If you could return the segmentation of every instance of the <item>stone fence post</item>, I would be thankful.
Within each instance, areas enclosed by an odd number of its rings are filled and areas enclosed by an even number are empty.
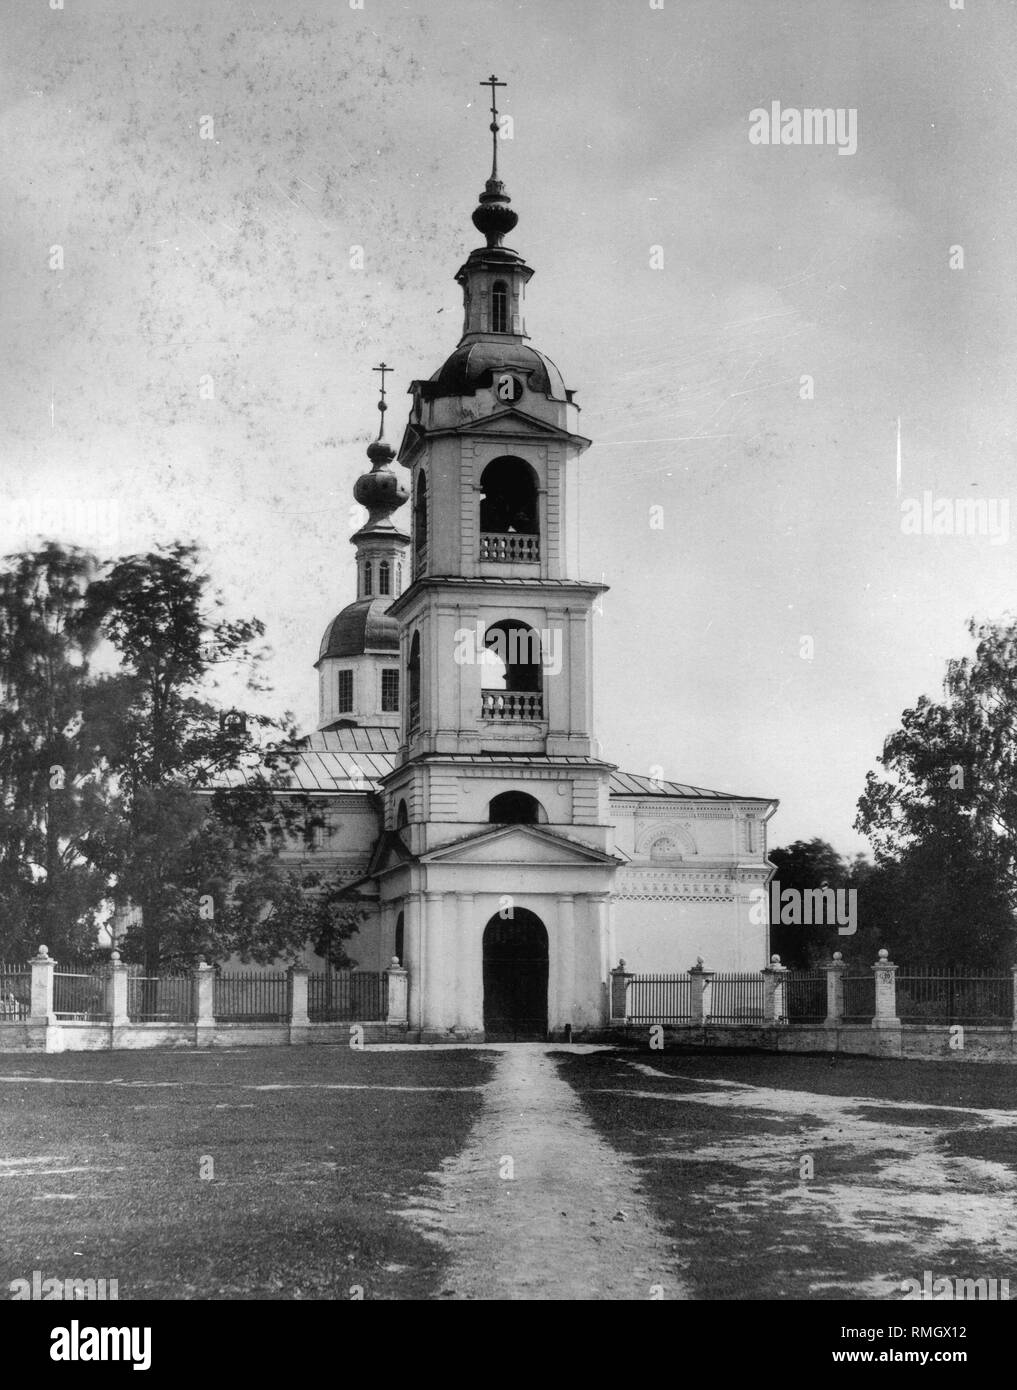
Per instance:
[[[872,966],[875,977],[875,1013],[872,1023],[872,1028],[900,1028],[901,1024],[896,1012],[896,993],[895,978],[899,966],[889,961],[889,952],[885,949],[879,949],[877,962]]]
[[[31,1006],[30,1023],[44,1025],[56,1023],[56,1018],[53,1010],[54,990],[54,968],[56,963],[49,955],[46,945],[40,945],[37,956],[30,961],[31,975]]]
[[[307,1027],[310,1023],[308,1012],[308,968],[300,966],[291,966],[288,970],[288,983],[287,987],[289,1019],[290,1027]]]
[[[128,967],[123,963],[119,951],[113,949],[105,985],[105,1002],[110,1024],[115,1027],[129,1024],[128,999],[128,982],[130,974]]]
[[[406,1024],[408,1020],[408,971],[400,965],[398,957],[393,956],[389,966],[384,973],[387,978],[387,1007],[386,1022],[393,1024]]]
[[[779,955],[774,954],[771,958],[771,963],[762,970],[764,981],[764,996],[763,1003],[764,1023],[768,1025],[777,1025],[787,1022],[786,1002],[786,983],[787,967],[782,966]]]
[[[200,957],[192,975],[193,987],[193,1008],[197,1046],[210,1046],[214,1027],[214,1004],[215,968]]]
[[[702,956],[689,971],[691,982],[691,999],[690,1003],[691,1023],[695,1026],[704,1026],[709,1018],[712,983],[716,972],[705,969]]]
[[[624,958],[619,958],[618,964],[610,973],[610,1005],[609,1022],[624,1022],[627,1016],[627,992],[628,982],[631,977],[626,968]]]
[[[844,1010],[844,976],[847,968],[840,952],[835,952],[831,962],[825,966],[827,993],[827,1012],[824,1026],[828,1028],[836,1028],[842,1025]]]

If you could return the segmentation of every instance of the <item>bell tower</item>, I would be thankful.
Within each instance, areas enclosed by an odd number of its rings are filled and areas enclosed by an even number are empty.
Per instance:
[[[408,536],[393,520],[393,513],[406,503],[408,493],[405,483],[390,467],[396,452],[385,439],[384,421],[386,410],[385,374],[392,370],[384,361],[372,370],[381,373],[379,435],[366,449],[372,469],[360,475],[353,488],[354,499],[368,510],[368,520],[350,539],[356,550],[357,600],[343,609],[325,630],[316,664],[319,675],[319,730],[348,725],[395,728],[400,722],[400,668],[397,662],[400,630],[388,611],[409,577]]]
[[[411,382],[411,411],[397,459],[410,473],[412,581],[388,611],[399,623],[403,689],[401,745],[393,771],[382,779],[385,826],[414,866],[381,883],[381,897],[396,896],[406,914],[405,939],[413,1010],[422,1029],[434,1033],[454,1015],[458,1027],[478,1032],[477,945],[465,926],[456,957],[443,960],[417,889],[441,882],[440,893],[490,896],[485,911],[507,894],[549,936],[552,962],[560,949],[554,926],[560,917],[569,923],[558,980],[547,995],[547,1030],[597,1020],[603,1014],[609,930],[606,895],[614,869],[608,791],[611,766],[594,755],[592,686],[593,607],[604,586],[579,574],[579,467],[590,441],[579,431],[579,410],[556,365],[527,339],[523,297],[534,272],[505,240],[519,221],[498,170],[497,79],[491,77],[493,168],[471,219],[487,244],[472,251],[455,277],[464,295],[463,336],[434,376]],[[482,873],[475,855],[494,853],[492,835],[515,868]],[[570,934],[581,918],[590,953],[578,962]],[[530,836],[506,840],[495,827],[533,826]],[[468,960],[471,988],[451,987]],[[507,927],[492,951],[515,950]],[[472,836],[476,847],[461,861],[455,856]],[[440,968],[454,977],[442,985],[432,973]],[[530,853],[541,870],[519,867]],[[596,883],[597,908],[586,901]],[[548,878],[544,862],[559,866]],[[559,915],[558,894],[568,899]]]

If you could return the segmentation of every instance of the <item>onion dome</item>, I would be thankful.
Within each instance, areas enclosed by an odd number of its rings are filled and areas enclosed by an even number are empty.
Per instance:
[[[479,195],[479,204],[472,214],[472,220],[476,228],[485,236],[488,248],[498,247],[502,245],[503,239],[518,223],[518,215],[509,205],[511,200],[505,191],[505,183],[495,178],[486,181],[485,192]]]
[[[328,624],[322,639],[318,659],[359,657],[371,652],[399,653],[399,621],[386,613],[391,600],[387,598],[360,598],[346,607]]]
[[[380,421],[378,438],[368,446],[367,455],[372,465],[372,470],[359,476],[354,486],[353,494],[356,501],[368,509],[369,519],[361,533],[375,529],[393,529],[389,517],[408,499],[409,491],[405,482],[388,467],[396,457],[394,448],[384,439],[384,416],[387,409],[385,398],[384,375],[392,369],[383,363],[376,370],[382,373],[381,397],[378,406]]]

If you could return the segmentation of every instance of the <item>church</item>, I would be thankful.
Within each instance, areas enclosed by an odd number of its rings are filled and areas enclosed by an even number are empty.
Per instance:
[[[319,728],[302,742],[292,773],[294,787],[313,794],[326,819],[309,864],[338,875],[368,915],[348,948],[362,969],[383,970],[395,956],[408,971],[410,1034],[424,1040],[574,1037],[600,1029],[607,1020],[609,973],[620,959],[639,973],[684,971],[702,956],[713,970],[759,969],[767,960],[768,928],[752,910],[752,893],[769,881],[765,830],[778,802],[621,772],[602,757],[594,731],[594,610],[604,586],[578,572],[579,490],[586,449],[575,392],[527,335],[523,303],[534,271],[506,241],[519,221],[498,170],[498,126],[492,82],[493,167],[471,220],[486,244],[472,251],[454,276],[463,293],[463,333],[451,354],[432,376],[410,383],[411,408],[398,451],[385,439],[387,366],[381,365],[380,431],[352,493],[369,515],[355,535],[357,595],[327,626],[318,654]]]

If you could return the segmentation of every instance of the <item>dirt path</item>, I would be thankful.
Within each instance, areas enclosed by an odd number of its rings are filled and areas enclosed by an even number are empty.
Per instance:
[[[566,1050],[537,1044],[515,1044],[498,1053],[494,1079],[485,1087],[485,1104],[465,1151],[443,1164],[436,1198],[403,1214],[452,1252],[453,1266],[442,1291],[445,1298],[465,1300],[620,1300],[679,1299],[685,1297],[673,1244],[656,1224],[626,1162],[598,1136],[571,1087],[560,1076],[549,1052]]]

